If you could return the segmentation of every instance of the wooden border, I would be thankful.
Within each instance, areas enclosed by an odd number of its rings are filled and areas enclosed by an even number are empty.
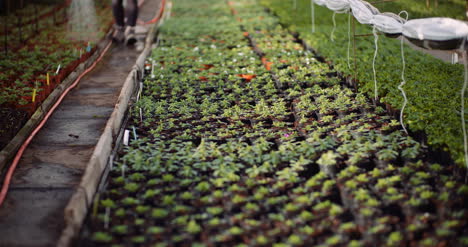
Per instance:
[[[96,51],[92,56],[82,63],[71,73],[63,80],[37,109],[31,117],[15,136],[0,152],[0,175],[2,179],[5,173],[20,147],[44,118],[45,116],[58,99],[63,93],[78,77],[81,74],[94,63],[101,54],[103,50],[111,41],[105,38],[104,41],[99,43]],[[107,37],[112,33],[110,32],[104,37]]]
[[[64,211],[65,221],[66,225],[56,246],[63,247],[72,245],[73,241],[77,239],[83,222],[92,203],[103,174],[106,168],[112,151],[112,147],[117,141],[116,139],[119,135],[124,118],[131,102],[131,98],[139,86],[139,81],[144,69],[144,63],[151,51],[154,38],[160,23],[159,21],[151,26],[145,41],[145,48],[136,61],[136,62],[126,79],[114,109],[98,142],[87,166],[84,174],[78,187],[69,202]]]

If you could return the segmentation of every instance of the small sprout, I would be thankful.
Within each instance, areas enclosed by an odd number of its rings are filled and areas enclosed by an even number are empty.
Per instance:
[[[448,181],[445,183],[445,187],[448,189],[453,189],[455,187],[456,183],[453,181]]]
[[[221,220],[218,218],[213,218],[209,220],[208,223],[209,225],[213,227],[217,226],[221,224]]]
[[[291,235],[290,235],[287,241],[290,244],[294,246],[301,245],[303,244],[303,241],[300,236],[293,234]]]
[[[244,231],[240,228],[236,226],[231,227],[229,230],[228,230],[230,234],[235,235],[241,235],[243,232]]]
[[[210,190],[211,189],[211,185],[207,181],[203,181],[201,182],[194,188],[198,191],[202,192],[206,192]]]
[[[334,246],[332,245],[338,245],[341,241],[341,236],[335,235],[326,239],[326,244]]]
[[[184,214],[183,213],[190,211],[190,207],[183,205],[177,205],[173,208],[174,212],[180,213]]]
[[[125,183],[125,178],[121,176],[118,177],[113,179],[113,182],[117,184],[121,185]]]
[[[327,200],[327,201],[322,202],[318,203],[315,207],[314,205],[314,209],[313,207],[314,211],[320,211],[326,209],[331,206],[331,202]]]
[[[213,192],[213,197],[218,198],[222,198],[224,195],[223,191],[221,190],[217,190]]]
[[[333,180],[327,180],[323,183],[322,192],[329,191],[336,185],[336,182]]]
[[[118,225],[113,227],[112,228],[112,232],[113,232],[120,235],[124,235],[128,233],[128,226],[126,225]]]
[[[156,226],[152,226],[148,228],[146,232],[149,234],[160,234],[164,232],[164,228]]]
[[[386,161],[390,161],[396,159],[398,157],[398,153],[395,150],[391,149],[383,149],[378,152],[377,153],[377,158],[380,160]]]
[[[195,234],[199,233],[201,231],[201,227],[197,224],[195,220],[191,220],[188,224],[186,228],[186,230],[188,233]]]
[[[423,199],[427,199],[425,200],[433,198],[435,196],[435,192],[429,191],[423,191],[420,195],[420,197]]]
[[[414,171],[411,167],[405,166],[400,169],[400,170],[403,174],[407,175],[411,175],[410,174],[414,173]]]
[[[100,243],[108,243],[112,241],[112,236],[110,234],[103,232],[95,232],[92,237],[93,241]]]
[[[341,215],[344,211],[341,207],[335,204],[332,204],[330,208],[329,212],[331,216],[336,216]]]
[[[240,195],[236,194],[232,199],[232,201],[234,204],[238,204],[242,203],[246,201],[246,198]]]
[[[359,247],[363,246],[361,242],[357,240],[353,240],[349,242],[348,247]]]
[[[317,162],[319,165],[328,166],[336,165],[337,161],[336,160],[338,157],[338,155],[334,152],[330,150],[329,151],[321,155],[321,156]]]
[[[299,210],[300,208],[299,206],[293,203],[289,203],[285,205],[285,210],[288,212],[294,212]]]
[[[262,245],[267,245],[269,242],[268,238],[266,236],[262,235],[258,236],[257,237],[255,240],[257,244]]]
[[[365,173],[361,174],[360,174],[354,178],[357,181],[361,183],[366,183],[370,180],[367,178],[367,174]]]
[[[139,214],[143,214],[151,209],[150,208],[149,206],[138,205],[135,209],[135,211]]]
[[[419,199],[412,197],[414,198],[411,198],[408,202],[408,204],[414,207],[418,207],[418,206],[422,205],[422,201]]]
[[[383,232],[386,228],[386,226],[382,224],[377,224],[379,225],[376,225],[371,228],[370,228],[369,232],[373,234],[379,234]]]
[[[468,195],[468,185],[463,185],[457,190],[457,194],[464,195]]]
[[[206,245],[202,243],[192,243],[192,245],[190,246],[195,247],[206,247]]]
[[[401,242],[403,239],[403,237],[401,233],[397,231],[390,233],[390,234],[387,240],[387,244],[391,246],[398,246]]]
[[[272,245],[274,246],[272,247],[288,247],[290,246],[284,243],[276,243]]]
[[[188,223],[189,217],[186,215],[182,216],[180,216],[175,218],[175,219],[172,220],[172,224],[173,224],[181,226],[186,226]]]
[[[415,174],[416,176],[417,177],[421,179],[428,179],[430,178],[430,174],[426,172],[418,171],[420,172],[416,172]]]
[[[431,164],[430,167],[431,170],[435,172],[439,172],[442,171],[442,166],[439,164]]]
[[[377,207],[381,204],[380,203],[377,199],[373,198],[369,198],[369,200],[368,198],[366,202],[365,202],[367,206],[372,207]]]
[[[357,188],[357,184],[356,182],[352,180],[349,180],[345,182],[345,187],[351,189],[355,189]]]
[[[157,190],[150,189],[146,190],[142,197],[145,199],[149,199],[154,197],[160,193],[158,190]]]
[[[147,178],[141,173],[133,173],[133,174],[129,176],[129,179],[133,181],[143,181]]]
[[[115,202],[111,199],[104,199],[106,200],[101,200],[101,205],[106,208],[115,208],[116,206]]]
[[[309,204],[311,201],[308,195],[301,195],[303,196],[299,196],[293,200],[299,204]]]
[[[374,168],[371,172],[372,176],[375,178],[380,177],[382,175],[382,171],[380,169],[376,168]]]
[[[194,198],[193,194],[190,192],[186,191],[181,194],[181,198],[184,200],[190,200]]]
[[[166,182],[170,182],[174,181],[175,177],[171,174],[164,174],[162,178],[163,181]]]
[[[123,199],[122,202],[125,205],[137,205],[141,202],[140,201],[132,197],[127,197]]]
[[[388,187],[386,192],[389,194],[397,194],[398,192],[398,190],[396,188],[392,187],[389,188]]]
[[[156,185],[160,183],[160,179],[157,179],[155,178],[150,180],[146,183],[149,187],[150,186]]]
[[[362,208],[361,207],[360,212],[363,216],[369,217],[373,215],[374,213],[374,211],[372,209],[368,208]]]
[[[163,196],[162,200],[162,204],[167,206],[175,204],[175,199],[176,195],[167,195]]]
[[[313,214],[311,212],[304,210],[300,213],[299,217],[304,221],[309,221],[314,219],[315,218]]]
[[[255,212],[259,210],[260,209],[258,205],[254,203],[249,203],[251,202],[247,203],[245,206],[245,209],[249,211],[255,211]]]
[[[308,235],[312,235],[315,231],[315,229],[310,226],[306,225],[306,226],[300,228],[299,231],[304,234]]]
[[[221,207],[208,207],[207,210],[208,213],[212,215],[218,215],[223,213],[224,209]]]
[[[169,213],[168,212],[167,210],[160,208],[156,208],[152,210],[151,215],[153,218],[157,219],[161,219],[167,217]]]
[[[121,208],[120,208],[116,210],[114,214],[115,214],[115,216],[119,217],[123,217],[127,214],[126,213],[125,209]]]
[[[131,238],[131,241],[136,244],[141,244],[145,242],[145,237],[143,236],[135,236]]]
[[[341,224],[339,229],[342,231],[347,232],[351,231],[355,229],[356,229],[356,224],[352,222],[346,222]]]

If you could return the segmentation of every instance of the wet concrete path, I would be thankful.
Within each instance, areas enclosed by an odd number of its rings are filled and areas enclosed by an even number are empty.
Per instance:
[[[15,173],[6,201],[0,209],[0,246],[16,247],[23,246],[55,246],[65,225],[63,211],[79,182],[104,127],[113,110],[119,95],[122,85],[140,53],[133,47],[128,47],[114,44],[97,67],[81,81],[79,85],[73,90],[69,94],[26,150]],[[147,21],[154,17],[159,7],[159,0],[145,0],[140,12],[140,20]],[[144,33],[138,37],[144,41]]]

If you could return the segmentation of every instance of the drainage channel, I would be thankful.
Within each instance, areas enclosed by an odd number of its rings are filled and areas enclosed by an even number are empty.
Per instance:
[[[97,143],[118,101],[123,84],[140,53],[136,48],[113,44],[109,51],[98,66],[88,75],[84,77],[80,83],[65,99],[26,150],[13,177],[9,192],[0,212],[0,246],[55,246],[65,226],[64,210],[70,199],[77,189]],[[139,18],[145,22],[152,19],[160,6],[160,0],[145,0],[140,12]],[[150,26],[146,25],[136,30],[140,41],[144,42],[146,34]]]

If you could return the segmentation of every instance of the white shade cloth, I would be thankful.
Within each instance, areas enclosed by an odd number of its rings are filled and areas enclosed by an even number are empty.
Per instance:
[[[343,13],[348,12],[350,8],[350,4],[348,0],[327,0],[326,3],[327,8],[337,13]]]
[[[326,4],[327,0],[313,0],[314,3],[320,6],[326,6]]]
[[[430,18],[416,19],[410,20],[403,25],[403,35],[409,38],[423,40],[444,41],[448,40],[464,38],[468,37],[468,25],[464,22],[457,20],[449,18],[437,18]]]
[[[359,23],[364,24],[372,24],[372,18],[373,20],[374,15],[379,14],[379,13],[378,9],[377,9],[367,2],[359,0],[349,0],[350,5],[352,12],[353,15]]]
[[[391,13],[381,13],[383,14],[378,14],[373,16],[371,23],[378,31],[389,34],[401,34],[403,31],[403,25],[406,21],[402,18],[395,14]]]

